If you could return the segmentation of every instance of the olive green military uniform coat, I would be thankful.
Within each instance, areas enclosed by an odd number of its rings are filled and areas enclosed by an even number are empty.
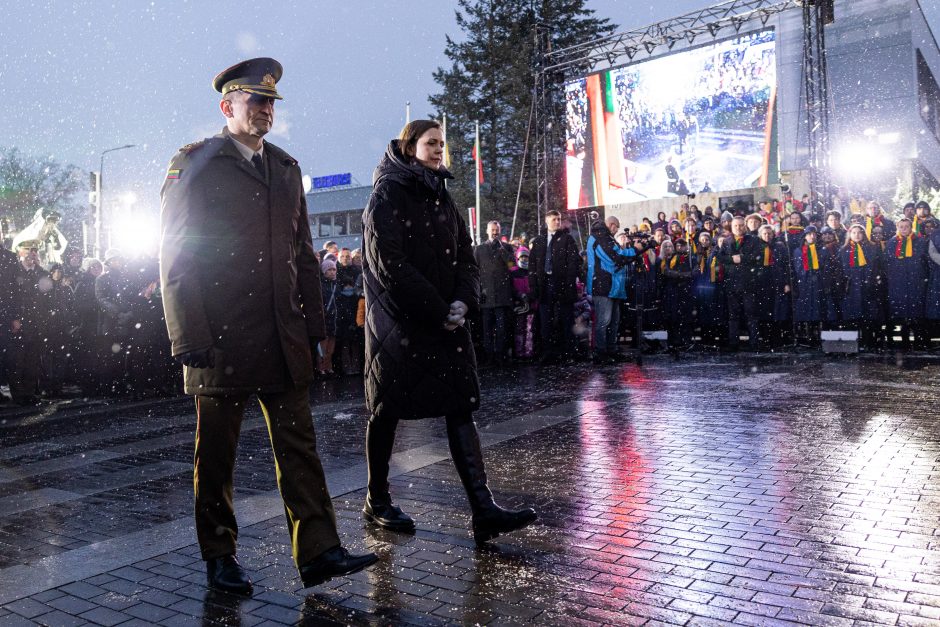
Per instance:
[[[203,369],[184,368],[185,393],[196,395],[224,395],[234,393],[277,392],[312,382],[311,338],[325,337],[318,261],[313,250],[301,174],[297,161],[281,149],[265,141],[263,153],[266,173],[262,176],[239,151],[225,129],[221,134],[182,148],[171,161],[162,191],[160,268],[166,321],[174,355],[213,346],[216,365]]]

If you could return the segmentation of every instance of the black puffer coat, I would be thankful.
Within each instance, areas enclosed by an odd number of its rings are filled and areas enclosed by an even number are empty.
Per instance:
[[[459,299],[472,311],[479,307],[480,279],[468,230],[445,187],[446,170],[433,171],[418,164],[407,163],[398,148],[398,141],[393,139],[373,176],[374,189],[363,215],[363,273],[366,307],[365,338],[366,345],[365,388],[367,405],[374,416],[404,419],[431,417],[473,411],[479,407],[480,390],[471,336],[466,326],[449,332],[443,328],[451,303]]]

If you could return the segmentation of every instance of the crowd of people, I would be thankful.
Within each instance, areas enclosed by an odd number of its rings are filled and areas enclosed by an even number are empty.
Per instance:
[[[48,253],[43,239],[15,240],[14,251],[0,248],[0,386],[8,386],[9,396],[0,391],[0,401],[32,406],[44,399],[84,396],[138,397],[180,393],[179,365],[171,357],[165,322],[157,259],[149,257],[131,259],[117,248],[108,249],[101,259],[85,255],[80,248],[69,248],[62,256],[62,264]],[[318,346],[317,369],[322,378],[362,372],[364,309],[361,281],[361,253],[328,242],[320,253],[324,308],[329,336]]]
[[[625,229],[614,216],[595,220],[583,251],[561,213],[551,212],[545,217],[545,233],[531,240],[506,240],[497,221],[486,226],[489,239],[473,251],[481,273],[481,315],[471,318],[483,362],[495,365],[538,359],[541,363],[593,359],[597,364],[623,360],[619,347],[627,341],[638,347],[637,314],[641,314],[643,332],[666,331],[665,349],[677,351],[705,347],[735,352],[745,337],[748,350],[780,350],[790,347],[820,347],[822,330],[856,330],[861,350],[928,350],[940,333],[940,224],[927,202],[907,203],[893,221],[877,201],[868,202],[862,213],[814,212],[788,190],[782,200],[762,202],[757,211],[718,212],[685,204],[670,217],[663,213]],[[26,405],[63,395],[125,396],[178,393],[180,367],[170,358],[156,258],[128,260],[118,249],[109,249],[100,261],[70,247],[61,262],[43,263],[41,240],[25,240],[0,253],[0,329],[0,385],[7,385],[13,401]],[[327,336],[317,347],[317,376],[324,379],[363,372],[365,314],[361,253],[328,241],[318,253]]]
[[[928,350],[940,333],[940,224],[927,202],[906,203],[896,221],[888,217],[877,200],[867,203],[863,213],[844,215],[838,209],[822,214],[787,190],[782,200],[763,202],[758,211],[720,212],[685,204],[669,218],[664,213],[623,230],[615,216],[594,220],[583,252],[557,211],[546,214],[546,232],[529,243],[522,240],[504,241],[497,222],[488,225],[490,240],[475,249],[483,285],[482,345],[485,360],[497,364],[536,357],[546,362],[592,358],[596,363],[611,363],[624,359],[618,347],[628,341],[639,347],[649,332],[666,331],[664,347],[674,352],[702,348],[736,352],[746,337],[748,351],[820,347],[823,330],[857,330],[860,350]]]

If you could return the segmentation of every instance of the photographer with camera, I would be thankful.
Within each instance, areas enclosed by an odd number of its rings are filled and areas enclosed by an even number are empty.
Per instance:
[[[587,242],[587,278],[586,285],[587,293],[592,296],[595,313],[593,363],[598,364],[612,364],[620,361],[620,355],[617,349],[617,334],[619,327],[621,304],[627,297],[627,267],[636,255],[634,248],[621,249],[613,237],[620,228],[619,220],[613,216],[609,216],[603,221],[596,212],[592,212],[591,235]]]

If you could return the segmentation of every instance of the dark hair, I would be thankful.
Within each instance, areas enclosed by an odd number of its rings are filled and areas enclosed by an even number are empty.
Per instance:
[[[546,212],[545,216],[547,217],[552,216],[556,216],[560,218],[561,217],[561,213],[557,210],[552,209]]]
[[[440,123],[434,120],[415,120],[406,124],[401,131],[399,135],[399,148],[403,156],[407,158],[411,158],[415,157],[417,143],[420,137],[424,135],[427,131],[434,128],[441,129],[442,127]]]

